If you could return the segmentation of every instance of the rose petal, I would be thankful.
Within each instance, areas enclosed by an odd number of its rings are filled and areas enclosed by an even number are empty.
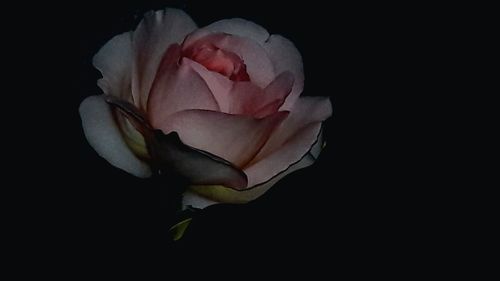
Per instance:
[[[259,108],[256,117],[262,116],[266,116],[271,113],[277,111],[285,101],[292,90],[294,83],[294,77],[291,72],[285,71],[276,77],[276,79],[267,86],[264,90],[265,96],[262,102],[264,105]]]
[[[118,110],[115,114],[116,118],[116,122],[121,130],[124,140],[129,147],[135,155],[142,159],[149,159],[149,155],[144,137],[124,115]]]
[[[199,208],[204,208],[210,205],[216,204],[220,202],[227,203],[245,203],[254,200],[262,195],[281,179],[287,175],[297,170],[304,168],[313,164],[315,159],[310,153],[306,153],[299,161],[293,164],[270,179],[269,180],[258,185],[252,186],[247,189],[241,190],[236,190],[220,185],[209,185],[211,186],[196,185],[190,186],[190,192],[186,192],[186,199],[184,200],[184,204]],[[322,148],[321,134],[317,141],[313,146],[310,151],[318,151]]]
[[[321,122],[316,122],[305,127],[298,132],[281,146],[278,150],[262,159],[247,167],[243,170],[248,177],[248,185],[251,186],[257,185],[267,181],[278,174],[282,171],[287,169],[290,165],[299,161],[311,148],[317,140],[321,129]]]
[[[148,165],[137,158],[131,151],[125,142],[115,122],[110,108],[101,95],[98,96],[91,96],[85,99],[81,104],[79,110],[82,121],[84,133],[90,145],[95,149],[98,154],[114,166],[134,175],[140,177],[148,177],[152,174]]]
[[[195,44],[200,44],[200,39],[205,43],[210,43],[221,49],[232,52],[241,57],[245,63],[247,72],[250,76],[250,80],[258,86],[262,88],[266,87],[275,77],[275,72],[271,61],[267,54],[266,50],[258,43],[250,39],[234,35],[219,33],[212,33],[209,31],[204,29],[200,29],[188,36],[183,44],[183,52],[190,49]]]
[[[172,44],[182,42],[185,36],[197,28],[196,24],[193,21],[185,12],[177,9],[167,9],[160,11],[146,13],[144,18],[138,26],[133,35],[133,49],[136,57],[132,66],[132,91],[136,106],[144,110],[146,109],[148,95],[162,57],[167,48]]]
[[[263,118],[277,111],[279,108],[283,103],[283,101],[281,100],[277,100],[275,101],[270,103],[254,111],[253,116],[256,118]]]
[[[291,110],[291,109],[303,90],[304,84],[304,74],[302,58],[299,51],[291,41],[279,35],[272,35],[263,46],[273,64],[275,73],[280,73],[285,71],[289,71],[293,73],[295,80],[292,91],[281,108],[283,110]]]
[[[163,132],[168,133],[172,131],[178,132],[183,142],[188,145],[214,154],[240,167],[244,165],[252,159],[268,138],[271,133],[282,121],[288,114],[288,112],[278,112],[266,118],[261,119],[257,119],[245,116],[233,115],[218,112],[202,110],[186,110],[173,115],[162,123],[159,127]]]
[[[278,111],[279,106],[283,103],[290,92],[293,84],[293,77],[290,72],[285,72],[280,75],[263,90],[250,82],[235,82],[229,94],[229,98],[231,101],[228,113],[254,116],[257,111],[260,115],[255,117],[264,117]],[[276,105],[270,108],[270,104]],[[277,100],[280,103],[276,103]]]
[[[105,95],[104,100],[110,105],[115,118],[116,123],[121,130],[123,138],[133,153],[141,159],[148,159],[150,158],[144,134],[147,134],[147,130],[151,130],[151,128],[145,114],[138,109],[131,103],[111,95]]]
[[[184,210],[189,206],[196,208],[203,209],[211,205],[217,204],[221,202],[219,202],[211,200],[205,197],[201,196],[194,192],[189,190],[187,190],[183,195],[182,202],[183,210]]]
[[[221,112],[233,114],[240,114],[253,116],[257,118],[262,118],[278,111],[279,107],[283,104],[286,98],[290,92],[293,85],[294,77],[290,72],[283,72],[263,90],[257,86],[250,82],[233,82],[226,77],[216,72],[210,71],[198,63],[183,57],[183,63],[189,64],[205,81],[210,89],[218,104]]]
[[[294,82],[294,77],[292,73],[286,70],[276,77],[265,89],[266,95],[266,99],[271,100],[280,100],[285,99],[287,95],[291,92]]]
[[[131,84],[131,71],[133,58],[131,32],[127,32],[114,37],[105,44],[97,53],[93,58],[93,64],[102,74],[103,78],[98,80],[99,87],[107,94],[117,96],[132,103]]]
[[[295,104],[287,119],[274,131],[259,153],[252,161],[249,165],[251,165],[258,161],[265,158],[270,154],[282,148],[282,146],[298,133],[297,132],[309,124],[320,122],[322,122],[332,115],[332,107],[329,98],[325,97],[317,97],[308,96],[304,97],[301,97]],[[288,163],[283,163],[282,165],[290,164]],[[301,154],[305,153],[304,149]]]
[[[221,111],[226,113],[229,112],[229,108],[231,100],[229,94],[230,91],[233,85],[233,81],[230,80],[226,77],[221,74],[216,72],[210,71],[200,64],[187,58],[183,58],[181,63],[188,65],[201,76],[206,83],[210,90],[213,96],[214,96]]]
[[[230,163],[219,157],[204,151],[185,145],[180,139],[177,133],[173,132],[167,135],[163,134],[160,130],[156,130],[150,144],[150,148],[153,158],[159,161],[158,165],[168,171],[174,171],[185,177],[194,184],[210,185],[211,184],[223,184],[231,188],[244,189],[247,185],[247,180],[246,176],[241,170]]]
[[[314,160],[317,160],[326,143],[324,138],[324,134],[322,130],[315,144],[308,153],[309,153],[310,156],[314,158]]]
[[[197,72],[196,72],[187,64],[183,63],[179,66],[175,63],[171,65],[171,58],[170,53],[174,52],[178,45],[172,45],[167,52],[159,69],[158,74],[152,87],[150,96],[148,102],[148,115],[153,127],[161,129],[161,125],[171,114],[188,109],[202,109],[219,111],[219,107],[215,99],[206,83]]]
[[[241,37],[248,38],[252,39],[260,43],[264,43],[270,36],[266,29],[255,23],[244,19],[238,18],[233,18],[231,19],[226,19],[215,22],[203,28],[208,31],[215,33],[225,33],[230,34],[237,35]]]
[[[228,95],[230,100],[229,108],[227,113],[234,114],[251,116],[255,111],[261,107],[262,98],[265,97],[263,90],[254,84],[250,82],[235,82]]]

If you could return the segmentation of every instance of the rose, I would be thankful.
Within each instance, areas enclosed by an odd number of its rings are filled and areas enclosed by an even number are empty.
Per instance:
[[[259,25],[242,19],[221,20],[198,30],[189,15],[175,9],[147,13],[134,32],[127,32],[114,37],[102,47],[93,59],[94,66],[101,71],[103,78],[97,82],[105,95],[90,96],[81,103],[80,110],[84,132],[89,143],[99,154],[113,165],[139,177],[148,177],[155,171],[174,171],[190,180],[191,186],[185,196],[185,204],[203,207],[213,202],[245,203],[259,197],[280,179],[291,172],[312,165],[322,149],[322,122],[330,116],[332,111],[329,99],[325,97],[300,96],[304,83],[302,59],[294,44],[280,35],[271,35]]]

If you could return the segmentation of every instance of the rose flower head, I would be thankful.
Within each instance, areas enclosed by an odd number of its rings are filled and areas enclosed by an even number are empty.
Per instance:
[[[256,199],[287,174],[313,164],[323,147],[322,124],[333,112],[328,97],[300,96],[304,86],[304,73],[301,55],[292,42],[279,35],[271,35],[262,27],[252,22],[238,18],[221,20],[201,28],[183,11],[175,9],[148,12],[135,30],[115,36],[100,49],[93,59],[94,66],[101,71],[103,77],[97,82],[104,94],[87,97],[79,107],[86,139],[98,154],[115,166],[139,177],[148,177],[155,173],[174,172],[188,179],[190,185],[184,199],[186,204],[202,207],[216,202],[243,203]]]

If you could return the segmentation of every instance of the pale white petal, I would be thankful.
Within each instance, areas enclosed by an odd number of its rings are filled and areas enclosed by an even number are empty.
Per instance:
[[[93,58],[93,64],[102,74],[103,78],[98,81],[98,84],[105,94],[113,95],[129,102],[132,102],[131,85],[131,73],[133,58],[131,32],[127,32],[114,37],[105,44],[97,53]]]
[[[183,195],[182,207],[184,211],[189,206],[196,208],[202,209],[212,205],[218,204],[219,202],[214,201],[207,198],[199,195],[194,192],[187,190]]]
[[[90,145],[95,149],[98,154],[114,166],[138,177],[149,177],[151,173],[150,167],[134,155],[125,142],[119,129],[114,120],[110,107],[105,101],[102,95],[87,97],[81,104],[79,110],[82,121],[83,131]]]
[[[244,19],[238,18],[234,18],[230,19],[224,19],[213,23],[203,28],[209,31],[214,32],[221,32],[236,35],[243,37],[252,39],[262,44],[269,38],[269,34],[266,29],[259,25],[253,22]]]

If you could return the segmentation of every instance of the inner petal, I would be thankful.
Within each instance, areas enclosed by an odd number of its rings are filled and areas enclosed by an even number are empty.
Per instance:
[[[246,66],[242,58],[241,58],[236,54],[230,51],[224,50],[219,48],[213,44],[202,39],[195,43],[192,47],[187,49],[183,52],[183,56],[201,64],[211,71],[217,72],[225,76],[234,81],[251,81],[246,70]]]

